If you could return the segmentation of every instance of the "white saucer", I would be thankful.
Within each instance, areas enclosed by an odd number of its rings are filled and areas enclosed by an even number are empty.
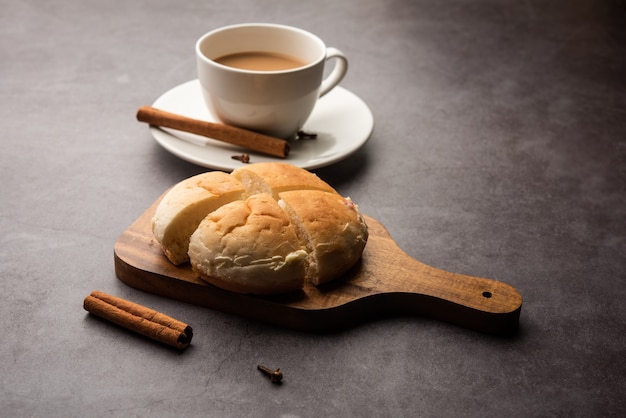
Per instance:
[[[283,161],[307,169],[314,169],[335,163],[349,156],[365,144],[372,132],[374,124],[372,113],[366,104],[356,95],[341,87],[336,87],[318,101],[311,116],[302,129],[304,132],[317,134],[317,138],[292,141],[290,153],[286,159],[275,158],[252,152],[236,146],[189,133],[150,126],[150,132],[159,144],[168,151],[184,160],[204,167],[226,171],[231,171],[242,166],[242,162],[232,159],[233,155],[249,153],[251,163],[270,161]],[[191,80],[166,92],[154,102],[153,107],[192,118],[215,122],[216,120],[209,112],[203,100],[199,80]]]

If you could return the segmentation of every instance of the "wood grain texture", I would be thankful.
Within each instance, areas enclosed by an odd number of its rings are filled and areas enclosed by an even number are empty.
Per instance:
[[[517,329],[523,299],[516,289],[502,282],[449,272],[429,266],[407,255],[393,240],[383,225],[371,217],[365,216],[370,234],[361,262],[339,280],[317,287],[307,284],[301,291],[290,294],[266,297],[238,294],[220,289],[197,278],[188,264],[178,267],[171,264],[163,254],[152,233],[150,221],[158,204],[159,199],[119,236],[114,247],[115,271],[119,279],[131,287],[170,298],[299,330],[322,332],[337,330],[365,321],[392,315],[417,315],[429,317],[478,331],[496,334],[509,334]]]

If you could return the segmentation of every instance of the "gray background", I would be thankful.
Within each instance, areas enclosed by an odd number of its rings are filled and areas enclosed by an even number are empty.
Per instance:
[[[0,408],[2,416],[425,416],[619,416],[625,408],[626,153],[626,6],[624,1],[428,1],[414,0],[242,1],[0,0],[0,118],[2,126],[0,160],[0,327]],[[176,85],[195,78],[194,40],[217,26],[248,21],[262,21],[295,25],[312,31],[350,57],[350,70],[342,85],[361,97],[373,110],[376,126],[370,141],[350,159],[315,172],[385,225],[401,247],[418,260],[446,270],[505,281],[518,289],[524,297],[519,333],[513,338],[492,337],[422,317],[397,317],[363,324],[339,333],[319,335],[291,331],[137,291],[117,280],[113,267],[114,241],[167,187],[204,170],[166,153],[135,118],[135,111]],[[193,345],[182,354],[93,318],[82,309],[82,299],[96,288],[150,306],[194,325]],[[284,370],[285,385],[273,386],[256,371],[257,362]]]

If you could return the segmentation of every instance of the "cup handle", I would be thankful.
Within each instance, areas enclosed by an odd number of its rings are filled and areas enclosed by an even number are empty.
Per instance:
[[[347,59],[341,51],[332,47],[327,47],[326,56],[325,60],[327,61],[332,58],[336,58],[337,61],[332,71],[321,83],[319,97],[322,97],[335,87],[343,78],[347,72],[348,64]]]

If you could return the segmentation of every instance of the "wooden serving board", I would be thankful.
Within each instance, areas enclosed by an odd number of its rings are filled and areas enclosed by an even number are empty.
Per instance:
[[[266,297],[239,294],[217,288],[197,278],[188,264],[177,268],[164,256],[151,231],[151,220],[160,198],[118,237],[114,247],[115,269],[117,277],[131,287],[170,298],[299,330],[326,332],[344,328],[356,323],[392,315],[422,315],[478,331],[497,334],[510,333],[517,328],[523,299],[516,289],[502,282],[448,272],[427,265],[409,256],[393,240],[383,225],[371,217],[365,216],[370,235],[360,263],[339,280],[319,287],[307,284],[302,291],[283,295]]]

